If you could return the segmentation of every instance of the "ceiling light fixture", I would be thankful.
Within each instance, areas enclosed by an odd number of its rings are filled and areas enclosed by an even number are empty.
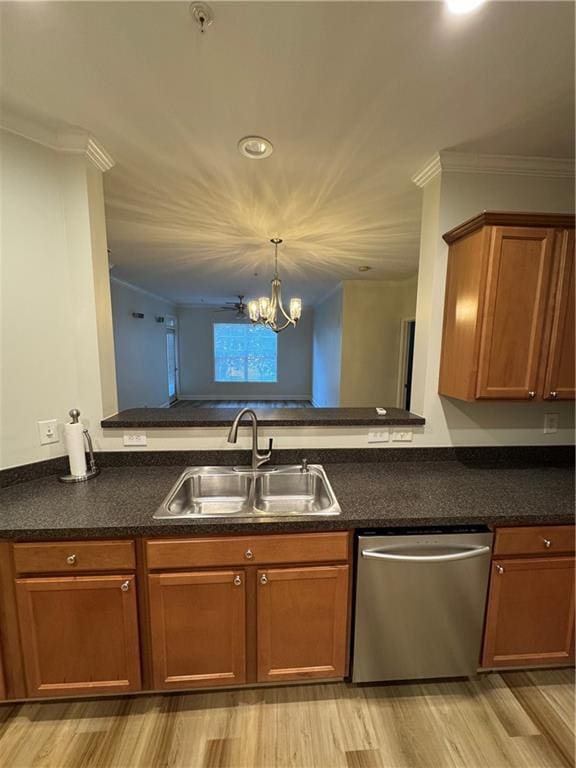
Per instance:
[[[271,282],[272,288],[271,297],[262,297],[248,301],[248,311],[251,322],[266,326],[278,334],[290,325],[295,327],[302,314],[302,302],[300,298],[291,298],[289,308],[289,314],[284,310],[281,294],[281,281],[278,276],[278,245],[284,242],[279,238],[272,238],[270,242],[275,246],[275,267],[274,276]]]
[[[446,0],[446,4],[448,8],[453,14],[460,15],[468,13],[475,10],[487,0]]]
[[[206,4],[202,2],[194,2],[189,6],[189,10],[201,33],[204,33],[207,27],[211,26],[214,22],[214,15],[212,9]]]
[[[272,153],[274,149],[273,145],[268,139],[258,136],[246,136],[238,141],[238,149],[242,155],[250,159],[263,159],[269,157]]]

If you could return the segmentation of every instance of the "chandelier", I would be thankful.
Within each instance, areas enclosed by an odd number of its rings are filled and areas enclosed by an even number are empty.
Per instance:
[[[271,282],[272,288],[270,298],[262,297],[248,301],[248,312],[251,321],[266,326],[278,334],[290,325],[295,327],[302,314],[302,302],[300,298],[291,298],[289,308],[289,315],[285,310],[282,302],[281,291],[281,281],[278,275],[278,245],[282,243],[282,238],[272,238],[270,242],[275,246],[275,267],[274,276]]]

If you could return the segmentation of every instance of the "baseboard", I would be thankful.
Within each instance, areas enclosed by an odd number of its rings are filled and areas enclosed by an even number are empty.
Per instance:
[[[266,395],[260,396],[256,395],[242,396],[243,395],[233,396],[203,395],[187,395],[179,394],[177,399],[182,401],[189,400],[205,400],[209,401],[214,400],[230,401],[247,400],[258,400],[269,401],[284,400],[307,401],[311,401],[311,396],[299,394],[300,395]]]

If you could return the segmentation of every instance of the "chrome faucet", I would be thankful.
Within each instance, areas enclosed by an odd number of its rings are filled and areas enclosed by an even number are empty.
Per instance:
[[[266,453],[260,454],[258,450],[258,422],[256,414],[252,409],[243,408],[236,416],[230,428],[227,440],[230,443],[237,443],[237,438],[238,428],[243,417],[246,415],[250,417],[252,421],[252,471],[257,470],[261,465],[270,460],[273,443],[273,439],[269,438],[269,448]]]

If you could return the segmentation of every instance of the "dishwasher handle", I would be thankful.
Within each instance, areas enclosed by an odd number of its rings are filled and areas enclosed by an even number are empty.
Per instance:
[[[437,562],[447,562],[463,560],[483,556],[488,554],[492,551],[490,546],[483,546],[467,549],[458,553],[438,555],[408,555],[394,554],[389,551],[377,549],[372,549],[362,550],[361,555],[363,558],[387,560],[387,561],[420,562],[424,563]]]

